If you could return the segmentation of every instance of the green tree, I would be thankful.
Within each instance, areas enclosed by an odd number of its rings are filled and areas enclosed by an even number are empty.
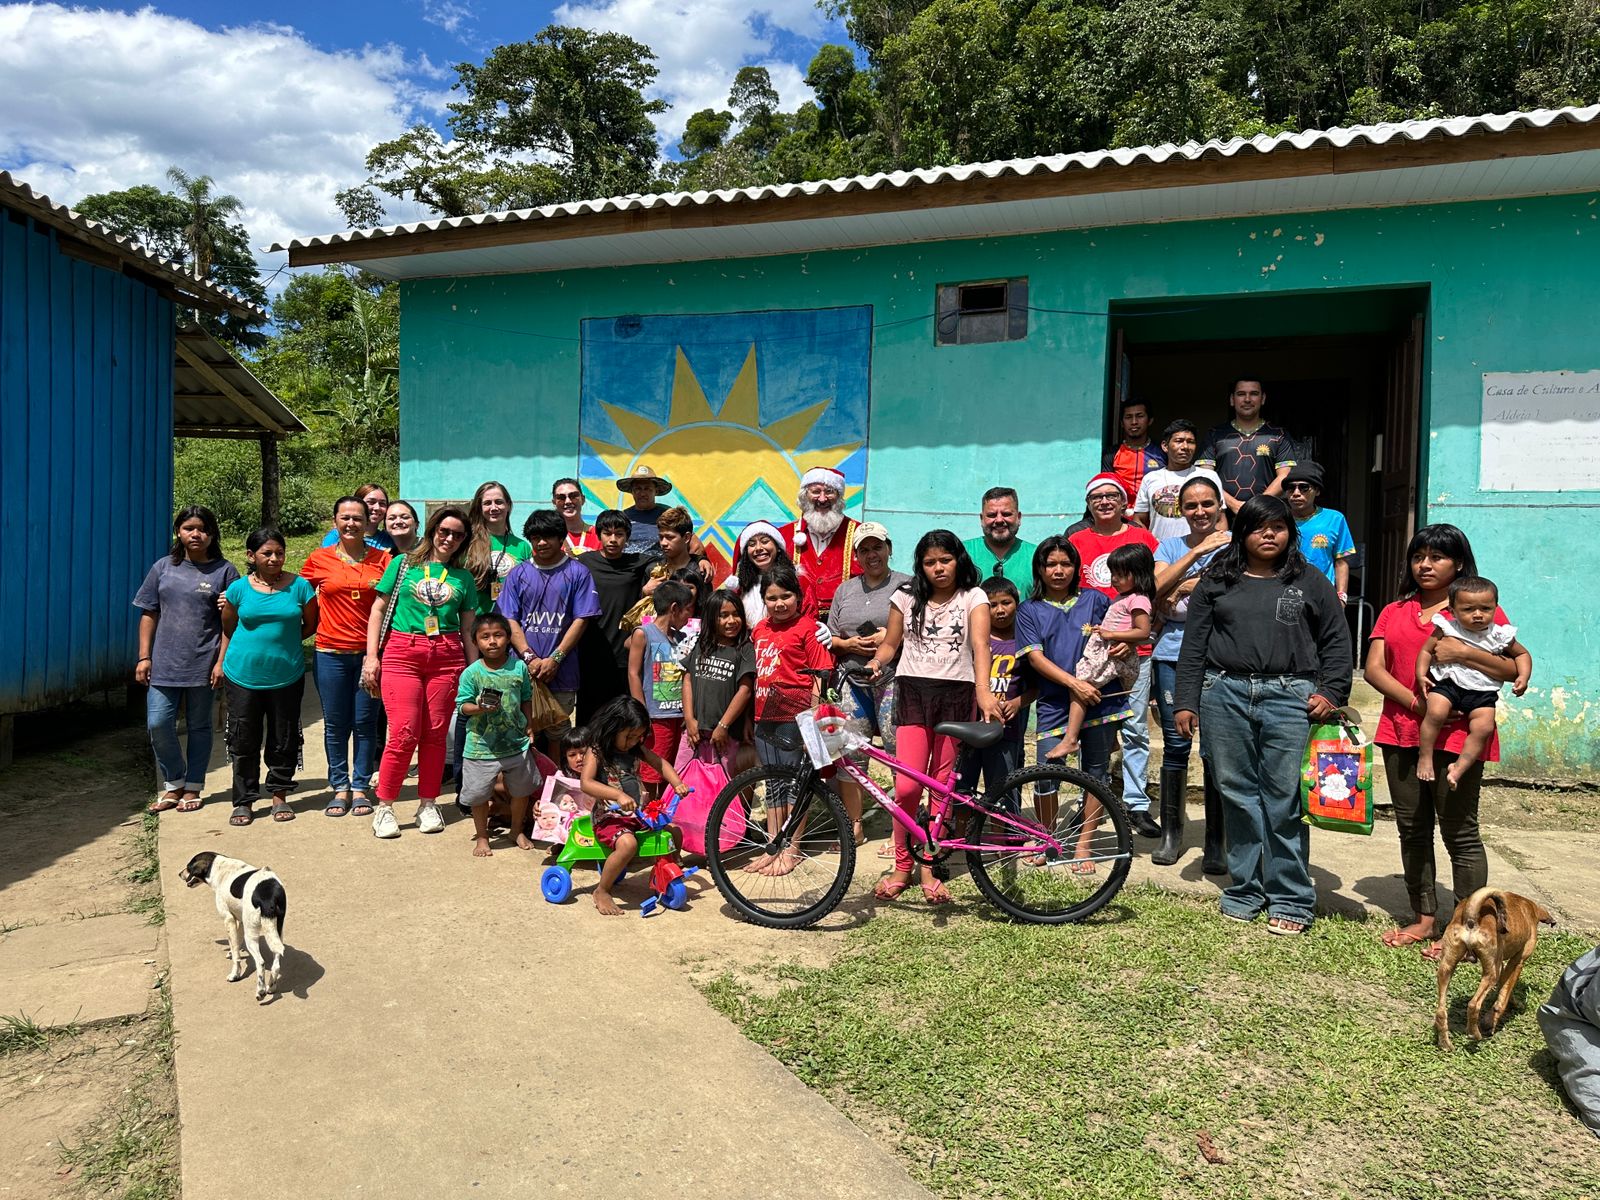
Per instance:
[[[678,146],[679,154],[687,160],[719,149],[725,142],[735,121],[734,113],[704,108],[691,115],[688,120]]]

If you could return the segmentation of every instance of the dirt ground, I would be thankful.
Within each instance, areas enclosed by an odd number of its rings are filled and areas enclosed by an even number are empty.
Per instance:
[[[0,1052],[0,1198],[36,1200],[89,1196],[176,1196],[176,1097],[170,1065],[170,1037],[159,991],[153,991],[147,1015],[82,1030],[55,1031],[47,1035],[1,1027],[6,1052]],[[18,720],[16,765],[0,775],[0,839],[7,848],[0,862],[0,931],[83,920],[103,913],[149,910],[152,888],[132,881],[142,861],[140,812],[149,786],[148,750],[142,726],[119,707],[84,705],[45,719]]]

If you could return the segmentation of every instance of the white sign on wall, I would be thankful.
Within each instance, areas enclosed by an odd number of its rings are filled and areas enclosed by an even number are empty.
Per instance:
[[[1526,491],[1600,490],[1600,371],[1581,372],[1483,373],[1481,441],[1479,486],[1481,490]]]

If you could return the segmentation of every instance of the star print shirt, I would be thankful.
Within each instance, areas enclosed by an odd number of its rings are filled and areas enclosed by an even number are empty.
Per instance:
[[[979,606],[988,607],[987,594],[977,587],[957,593],[944,604],[928,603],[920,627],[914,626],[912,617],[913,599],[908,586],[895,592],[889,603],[903,614],[904,623],[901,655],[896,673],[897,677],[930,679],[972,683],[975,678],[972,654],[968,642],[969,614]]]

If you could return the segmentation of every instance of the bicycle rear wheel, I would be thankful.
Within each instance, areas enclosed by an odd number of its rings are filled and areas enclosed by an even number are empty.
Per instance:
[[[808,769],[766,764],[736,776],[713,803],[707,818],[705,841],[709,871],[726,900],[742,917],[759,925],[776,928],[803,928],[814,923],[838,906],[853,876],[856,848],[841,800]],[[800,815],[785,834],[778,818],[792,805]]]
[[[995,791],[978,801],[983,808],[969,819],[967,840],[977,843],[988,842],[996,848],[965,852],[972,880],[987,900],[1017,921],[1057,924],[1082,921],[1104,907],[1123,886],[1131,866],[1132,838],[1126,810],[1105,784],[1070,767],[1045,764],[1022,768],[1008,776]],[[1036,836],[1047,832],[1068,853],[1039,853]],[[1024,831],[992,818],[997,809],[1012,815],[1025,827]]]

